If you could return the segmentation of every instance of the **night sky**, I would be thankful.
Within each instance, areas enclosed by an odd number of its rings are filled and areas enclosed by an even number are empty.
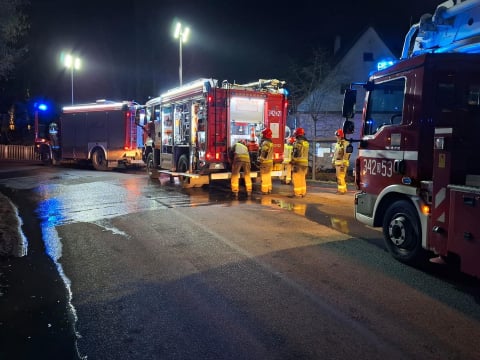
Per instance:
[[[178,85],[179,48],[177,40],[173,39],[173,26],[177,18],[191,28],[191,38],[183,48],[183,83],[203,77],[207,77],[244,83],[264,78],[285,78],[291,63],[300,64],[306,61],[314,49],[323,48],[332,51],[335,36],[341,36],[343,45],[349,45],[369,26],[373,26],[395,53],[399,56],[404,37],[411,24],[418,22],[421,15],[427,12],[433,13],[440,0],[405,0],[399,1],[371,0],[367,1],[349,0],[320,1],[297,0],[293,2],[261,0],[222,1],[180,0],[135,1],[131,0],[31,0],[30,56],[21,67],[17,80],[28,84],[32,95],[48,96],[58,102],[69,103],[71,99],[70,73],[60,64],[61,51],[72,51],[83,59],[83,68],[74,74],[74,102],[91,102],[97,99],[132,100],[144,103],[149,96],[158,96],[161,92]]]

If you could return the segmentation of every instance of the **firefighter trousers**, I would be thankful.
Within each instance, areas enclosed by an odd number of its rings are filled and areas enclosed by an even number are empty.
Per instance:
[[[288,163],[284,164],[285,177],[284,182],[285,180],[285,184],[290,184],[292,180],[292,165],[291,163]]]
[[[259,169],[260,167],[261,186],[261,190],[262,194],[266,194],[271,193],[272,189],[271,170],[272,172],[273,165],[272,163],[269,163],[265,164],[260,164]]]
[[[244,171],[244,177],[245,185],[247,193],[252,193],[252,183],[250,174],[251,166],[250,162],[240,161],[235,161],[232,165],[231,184],[231,190],[234,194],[239,192],[239,187],[240,171]]]
[[[346,173],[347,167],[345,166],[336,166],[336,171],[337,187],[337,191],[340,193],[346,193],[347,191],[347,187],[345,177],[346,179]]]
[[[308,169],[308,166],[294,165],[293,164],[292,171],[292,175],[293,191],[295,196],[305,196],[307,191],[306,178],[307,173]]]

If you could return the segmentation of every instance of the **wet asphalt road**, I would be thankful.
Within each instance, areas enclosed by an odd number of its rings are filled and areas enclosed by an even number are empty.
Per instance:
[[[365,228],[351,219],[352,194],[343,197],[333,196],[334,188],[323,184],[310,184],[307,199],[289,199],[289,186],[276,184],[273,195],[232,202],[225,188],[180,190],[179,186],[147,180],[143,173],[119,172],[100,173],[85,169],[35,167],[15,173],[0,174],[2,191],[16,203],[24,220],[24,231],[29,241],[29,253],[25,258],[1,260],[1,278],[10,280],[0,299],[2,342],[0,358],[77,358],[79,354],[90,359],[282,359],[290,358],[437,359],[449,358],[475,359],[479,354],[473,341],[480,335],[477,280],[427,265],[422,269],[407,267],[394,261],[386,254],[378,231]]]

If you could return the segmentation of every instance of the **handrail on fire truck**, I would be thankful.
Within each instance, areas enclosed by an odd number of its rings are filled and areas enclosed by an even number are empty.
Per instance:
[[[424,14],[418,23],[413,25],[410,29],[405,38],[401,59],[404,59],[426,53],[443,52],[451,52],[476,53],[480,52],[480,23],[478,20],[480,16],[480,0],[448,0],[438,5],[433,15],[429,14]]]
[[[181,86],[171,89],[160,95],[160,97],[165,99],[170,97],[174,97],[175,95],[188,93],[188,91],[194,91],[199,89],[203,89],[203,92],[207,92],[209,90],[208,87],[213,88],[217,86],[218,80],[210,78],[202,78],[190,82]]]
[[[222,88],[229,89],[239,89],[262,90],[266,90],[272,92],[278,92],[282,89],[286,82],[275,79],[259,79],[258,81],[252,82],[245,84],[229,83],[226,79],[222,83]]]

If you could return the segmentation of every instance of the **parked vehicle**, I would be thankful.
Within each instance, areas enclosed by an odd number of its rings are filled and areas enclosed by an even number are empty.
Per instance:
[[[91,104],[74,105],[64,107],[58,123],[54,121],[47,124],[41,124],[35,117],[35,149],[40,155],[42,162],[56,164],[67,161],[75,162],[84,161],[91,162],[94,168],[98,170],[106,170],[113,167],[143,164],[142,157],[142,129],[135,124],[135,116],[138,104],[129,101],[115,102],[102,100]]]
[[[393,256],[400,261],[411,263],[424,259],[425,250],[435,253],[440,260],[460,262],[461,271],[480,278],[480,165],[477,142],[480,131],[480,23],[472,20],[480,17],[480,0],[453,1],[447,1],[438,6],[433,16],[424,16],[407,34],[401,59],[382,66],[363,85],[367,91],[362,116],[362,135],[360,140],[349,140],[359,143],[359,154],[355,164],[355,182],[359,191],[355,197],[355,218],[368,226],[382,227],[386,245]],[[354,112],[355,92],[353,88],[345,93],[343,114],[346,118],[343,130],[352,135],[354,127],[351,118]]]
[[[150,177],[158,177],[161,172],[180,178],[184,186],[201,186],[215,180],[230,178],[229,148],[237,141],[243,139],[248,140],[254,170],[258,146],[258,138],[263,129],[270,128],[273,134],[274,152],[274,169],[272,175],[283,176],[283,150],[286,127],[287,97],[283,81],[273,80],[261,80],[247,84],[232,84],[224,81],[220,87],[216,79],[200,79],[190,83],[170,90],[146,103],[144,108],[138,110],[137,122],[148,132],[149,136],[145,142],[143,155]],[[252,176],[257,176],[253,171]]]

